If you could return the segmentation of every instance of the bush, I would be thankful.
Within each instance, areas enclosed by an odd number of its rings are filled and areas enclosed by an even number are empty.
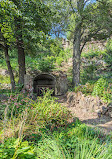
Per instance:
[[[106,62],[110,65],[112,66],[112,39],[111,39],[107,42],[106,49],[106,53],[104,57],[105,62]]]
[[[22,113],[25,109],[26,107],[30,107],[29,103],[32,101],[25,95],[27,94],[22,94],[22,93],[20,94],[11,94],[8,98],[8,100],[1,100],[1,107],[3,108],[2,112],[2,116],[4,117],[4,113],[3,115],[5,109],[7,108],[7,117],[9,117],[13,116],[18,117],[18,115]]]
[[[72,118],[71,117],[71,115],[67,108],[64,106],[63,106],[57,102],[56,103],[55,98],[51,97],[51,93],[53,92],[49,91],[43,94],[45,95],[42,97],[38,97],[37,101],[35,103],[34,101],[31,103],[32,109],[29,113],[28,119],[34,119],[31,121],[36,121],[36,124],[40,127],[46,127],[50,129],[51,130],[55,129],[53,128],[58,128],[58,127],[66,125],[68,123],[68,119]]]
[[[68,151],[59,144],[60,143],[55,140],[51,138],[47,138],[45,139],[44,140],[39,142],[38,147],[36,149],[37,157],[41,159],[72,159],[70,154],[69,151]]]
[[[85,83],[89,81],[94,81],[92,80],[96,79],[96,74],[98,67],[98,65],[97,67],[95,63],[93,60],[91,64],[89,61],[87,66],[83,66],[83,67],[81,71],[81,83],[85,84]]]
[[[63,61],[63,58],[61,57],[57,57],[56,60],[56,62],[60,67]]]
[[[105,89],[107,89],[108,85],[107,81],[103,78],[100,78],[96,83],[93,89],[93,93],[91,94],[102,97],[104,93]]]
[[[90,96],[93,91],[94,85],[95,84],[89,83],[84,84],[86,85],[80,85],[74,88],[74,91],[77,92],[81,91],[82,93],[87,95],[90,94]]]
[[[100,159],[104,158],[105,159],[111,159],[112,157],[112,153],[111,148],[112,150],[111,136],[107,136],[93,128],[88,127],[84,124],[83,124],[77,119],[74,123],[70,123],[65,127],[61,127],[56,131],[51,132],[47,131],[44,130],[41,138],[37,141],[36,138],[36,133],[33,137],[32,134],[28,135],[29,138],[34,137],[34,143],[30,140],[29,139],[29,143],[25,138],[21,139],[18,139],[12,138],[5,140],[3,144],[0,144],[0,157],[6,159],[14,158],[23,159],[28,159],[32,158],[34,159],[39,158],[44,159],[42,158],[49,159],[75,159],[73,158],[80,159],[88,159],[93,158]],[[32,132],[34,132],[33,129]]]
[[[47,57],[39,61],[38,62],[38,68],[40,71],[47,72],[52,71],[50,70],[54,69],[54,64],[53,64],[55,60],[55,59],[52,55],[51,57],[47,56]]]
[[[34,146],[33,145],[29,145],[28,141],[26,141],[22,142],[21,140],[12,138],[10,138],[6,141],[5,142],[5,143],[0,145],[0,158],[3,159],[12,159],[10,158],[14,159],[18,158],[16,159],[31,159],[31,158],[35,159],[36,155],[35,157],[34,148]]]
[[[49,91],[45,93],[43,97],[38,97],[37,101],[33,101],[27,97],[27,98],[22,99],[20,95],[15,96],[11,96],[11,98],[9,98],[8,103],[7,103],[4,115],[4,120],[6,128],[5,129],[11,133],[8,134],[15,136],[19,136],[23,135],[23,134],[27,136],[33,132],[35,134],[41,134],[41,133],[40,129],[44,128],[45,129],[50,129],[50,131],[53,131],[53,129],[56,129],[62,126],[64,126],[68,123],[68,119],[69,119],[72,117],[70,113],[66,107],[62,105],[55,101],[55,98],[51,97],[51,91]],[[9,121],[9,122],[6,121],[10,120]],[[15,102],[16,100],[16,104]],[[14,131],[13,129],[14,127]]]
[[[102,78],[100,78],[95,84],[95,85],[93,89],[92,95],[93,95],[101,97],[104,101],[109,103],[110,101],[111,103],[112,98],[112,94],[111,83],[110,86],[106,79]]]
[[[79,141],[79,143],[77,143],[75,151],[75,159],[91,159],[89,158],[93,159],[97,158],[95,159],[103,159],[101,158],[106,159],[111,159],[112,157],[111,145],[106,144],[106,143],[101,145],[97,143],[97,140],[95,139],[91,141],[86,139],[82,140],[84,141]]]

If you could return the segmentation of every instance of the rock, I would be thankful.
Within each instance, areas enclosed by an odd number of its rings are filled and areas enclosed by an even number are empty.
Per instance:
[[[87,109],[85,108],[86,109],[82,109],[83,113],[87,113]]]
[[[67,99],[67,103],[75,103],[74,98],[76,101],[76,98],[75,93],[71,92],[69,94],[68,92]]]
[[[103,106],[102,107],[102,114],[105,115],[108,110],[108,108]]]
[[[101,112],[101,111],[102,110],[99,109],[95,110],[96,113]]]
[[[94,113],[97,113],[98,117],[101,117],[101,113],[102,114],[100,109],[98,109],[94,111],[96,112]]]
[[[84,95],[80,92],[74,93],[76,92],[69,92],[67,96],[67,103],[71,104],[70,105],[70,107],[76,107],[76,109],[79,108],[83,110],[81,111],[85,113],[88,112],[93,112],[99,116],[97,117],[101,117],[101,115],[111,116],[111,113],[108,112],[112,112],[112,103],[108,104],[108,105],[103,102],[99,97],[87,96]]]
[[[4,69],[0,69],[0,74],[4,76],[9,75],[8,70]]]
[[[97,114],[100,119],[101,116],[101,111],[97,113]]]
[[[112,112],[108,112],[109,117],[111,117],[112,119]]]
[[[104,114],[107,116],[109,116],[109,112],[108,111]]]
[[[111,109],[112,111],[112,102],[107,105],[108,109]]]
[[[112,106],[107,107],[108,109],[108,111],[112,111]]]

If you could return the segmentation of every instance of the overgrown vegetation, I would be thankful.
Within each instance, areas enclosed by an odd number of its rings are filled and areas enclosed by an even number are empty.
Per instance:
[[[56,102],[54,98],[50,96],[50,91],[44,94],[43,98],[41,97],[38,98],[37,101],[32,101],[28,96],[23,94],[11,95],[9,99],[3,101],[5,105],[5,109],[3,117],[0,128],[0,159],[9,159],[11,158],[16,159],[16,158],[20,159],[39,158],[44,159],[42,158],[49,159],[47,158],[54,159],[71,159],[75,158],[77,159],[90,158],[103,159],[101,158],[107,159],[105,158],[111,159],[112,155],[112,144],[110,140],[111,136],[106,136],[99,131],[92,128],[87,127],[86,125],[81,123],[76,117],[73,122],[69,124],[68,121],[72,116],[66,107],[62,106]],[[22,108],[20,104],[20,103],[22,103]]]
[[[56,102],[57,99],[51,95],[52,91],[43,92],[43,96],[32,100],[32,95],[23,89],[24,79],[24,73],[43,72],[54,72],[59,73],[63,72],[67,74],[69,89],[76,92],[80,91],[86,95],[99,96],[105,103],[112,103],[112,41],[111,37],[112,33],[112,25],[111,21],[112,13],[112,0],[104,0],[95,2],[86,0],[79,0],[75,1],[67,0],[57,0],[38,1],[30,0],[25,1],[21,0],[0,0],[0,14],[1,18],[0,23],[0,158],[3,159],[60,159],[112,159],[112,135],[104,135],[99,129],[91,128],[80,122],[77,118],[73,118],[67,107]],[[105,44],[105,49],[92,48],[87,51],[83,51],[84,45],[92,40],[96,46],[97,41],[104,40]],[[69,47],[62,43],[64,39],[62,37],[68,38],[70,43]]]

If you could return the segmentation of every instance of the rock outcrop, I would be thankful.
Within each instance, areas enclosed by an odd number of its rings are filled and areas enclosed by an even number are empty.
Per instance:
[[[99,97],[94,97],[89,95],[87,96],[83,94],[81,93],[83,92],[76,92],[78,93],[73,92],[69,92],[67,95],[67,102],[70,108],[71,107],[75,107],[76,109],[78,108],[83,109],[84,112],[93,112],[97,113],[98,117],[101,117],[101,115],[105,115],[111,117],[112,119],[112,103],[108,104],[103,102]]]

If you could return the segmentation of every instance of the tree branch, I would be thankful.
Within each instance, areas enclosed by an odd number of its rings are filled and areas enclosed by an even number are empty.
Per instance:
[[[76,13],[77,9],[73,7],[72,2],[71,0],[67,0],[69,3],[74,13]]]
[[[80,50],[81,53],[85,45],[88,41],[90,41],[91,38],[99,32],[101,28],[99,28],[96,32],[91,34],[91,32],[87,37],[83,38],[85,39],[82,46]],[[82,40],[81,39],[81,41],[82,41]]]
[[[0,48],[1,46],[4,50],[5,46],[0,43]]]

